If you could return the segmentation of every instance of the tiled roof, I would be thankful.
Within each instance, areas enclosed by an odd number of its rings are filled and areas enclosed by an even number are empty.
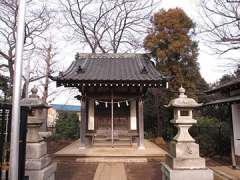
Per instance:
[[[235,97],[230,97],[217,100],[212,101],[205,104],[203,105],[206,106],[219,104],[232,103],[236,102],[240,102],[240,96],[233,96]]]
[[[240,78],[237,78],[237,79],[230,81],[224,84],[214,88],[205,92],[208,94],[212,94],[220,91],[234,88],[238,88],[239,90],[240,82]]]
[[[76,83],[129,83],[133,82],[138,83],[147,83],[145,84],[154,83],[158,83],[158,87],[160,83],[166,83],[167,78],[159,73],[156,69],[153,64],[146,55],[142,54],[79,54],[76,59],[64,73],[62,73],[56,78],[58,85],[62,85],[62,84],[67,82]]]

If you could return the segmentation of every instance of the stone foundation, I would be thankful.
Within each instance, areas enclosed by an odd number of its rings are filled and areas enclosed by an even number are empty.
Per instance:
[[[184,169],[179,170],[171,169],[167,164],[163,163],[162,163],[162,169],[161,167],[162,173],[162,180],[213,180],[213,174],[212,170],[208,169],[209,168],[199,169]]]
[[[57,163],[51,163],[51,164],[44,168],[45,169],[37,170],[26,170],[24,175],[29,177],[29,180],[55,180],[55,172],[57,168]]]

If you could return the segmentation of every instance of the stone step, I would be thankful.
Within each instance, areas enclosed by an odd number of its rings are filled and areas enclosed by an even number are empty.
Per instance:
[[[93,141],[95,142],[93,143],[97,142],[101,142],[112,143],[112,142],[111,140],[97,139]],[[113,142],[115,143],[127,142],[131,142],[131,141],[127,139],[122,139],[124,140],[114,140]]]
[[[93,147],[94,146],[104,146],[102,147],[106,146],[107,147],[112,146],[112,142],[110,141],[94,141]],[[127,146],[131,147],[132,145],[130,141],[114,141],[113,146]]]
[[[114,141],[125,141],[123,140],[131,141],[131,138],[127,137],[114,137]],[[98,140],[111,141],[111,138],[101,137],[96,137],[95,136],[94,141]]]
[[[160,157],[143,157],[145,156],[139,157],[132,157],[120,156],[116,157],[112,156],[100,157],[96,156],[88,157],[84,157],[76,156],[72,155],[71,157],[70,155],[68,156],[55,157],[54,160],[58,162],[58,161],[63,162],[70,162],[68,161],[75,162],[73,161],[81,163],[87,162],[85,163],[94,162],[127,162],[125,163],[134,162],[163,162],[165,161],[165,157],[164,156]]]
[[[126,162],[124,163],[135,162],[148,162],[148,159],[144,157],[140,158],[139,157],[135,158],[131,158],[127,157],[129,158],[119,157],[94,157],[92,158],[76,158],[76,162],[89,162],[87,163],[92,162],[119,162],[123,163]]]

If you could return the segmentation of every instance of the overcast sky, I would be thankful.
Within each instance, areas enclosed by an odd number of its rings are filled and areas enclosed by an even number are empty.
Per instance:
[[[232,71],[230,68],[226,68],[225,64],[228,62],[223,58],[218,57],[218,55],[216,55],[203,43],[202,43],[200,39],[198,39],[199,43],[199,54],[198,61],[200,65],[200,69],[201,73],[205,80],[209,83],[215,82],[217,80],[224,74],[229,73]],[[191,17],[196,24],[200,24],[201,22],[201,18],[199,17],[199,13],[200,9],[199,2],[201,0],[162,0],[162,1],[159,8],[163,8],[165,9],[179,7],[183,9],[188,15],[190,17]],[[59,57],[63,60],[64,60],[61,68],[66,69],[74,59],[74,56],[76,52],[82,52],[80,48],[76,46],[69,42],[61,42],[63,41],[56,43],[58,49],[60,53],[59,52]],[[56,103],[66,103],[64,102],[64,98],[58,98],[53,102]],[[67,101],[71,102],[74,100],[70,97]],[[58,33],[59,36],[62,33]]]
[[[202,75],[208,83],[210,83],[214,82],[220,78],[223,74],[228,73],[229,73],[231,69],[225,67],[226,60],[223,58],[219,59],[221,58],[217,55],[213,55],[215,54],[199,39],[199,54],[198,61],[200,64],[200,70]],[[197,24],[201,24],[201,18],[199,18],[199,11],[200,9],[199,4],[199,0],[162,0],[161,5],[160,3],[160,8],[165,8],[165,9],[177,7],[181,7]],[[74,54],[79,51],[81,52],[77,46],[73,45],[71,44],[73,43],[65,42],[66,43],[60,42],[62,43],[57,43],[58,48],[61,53],[60,54],[61,58],[64,59],[68,59],[64,61],[63,68],[66,69],[74,58]]]
[[[199,54],[198,61],[200,64],[200,70],[202,75],[207,82],[210,83],[214,82],[219,79],[222,75],[227,73],[231,73],[233,69],[229,68],[228,69],[226,65],[228,62],[228,60],[218,56],[219,55],[215,55],[213,51],[209,48],[199,39]],[[166,9],[176,7],[181,7],[193,20],[197,25],[201,24],[201,19],[199,16],[200,8],[199,4],[200,0],[162,0],[161,7]]]

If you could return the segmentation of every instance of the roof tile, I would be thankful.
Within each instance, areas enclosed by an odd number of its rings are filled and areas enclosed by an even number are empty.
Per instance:
[[[63,75],[58,77],[56,81],[76,81],[80,82],[85,81],[91,82],[92,81],[96,82],[97,81],[134,81],[143,82],[141,81],[148,82],[153,82],[157,83],[159,82],[166,81],[166,77],[165,77],[158,72],[148,58],[143,54],[80,54],[79,58],[73,62],[67,70],[63,74]],[[79,65],[84,70],[78,73]],[[145,73],[142,72],[143,68],[146,68],[147,72]]]

